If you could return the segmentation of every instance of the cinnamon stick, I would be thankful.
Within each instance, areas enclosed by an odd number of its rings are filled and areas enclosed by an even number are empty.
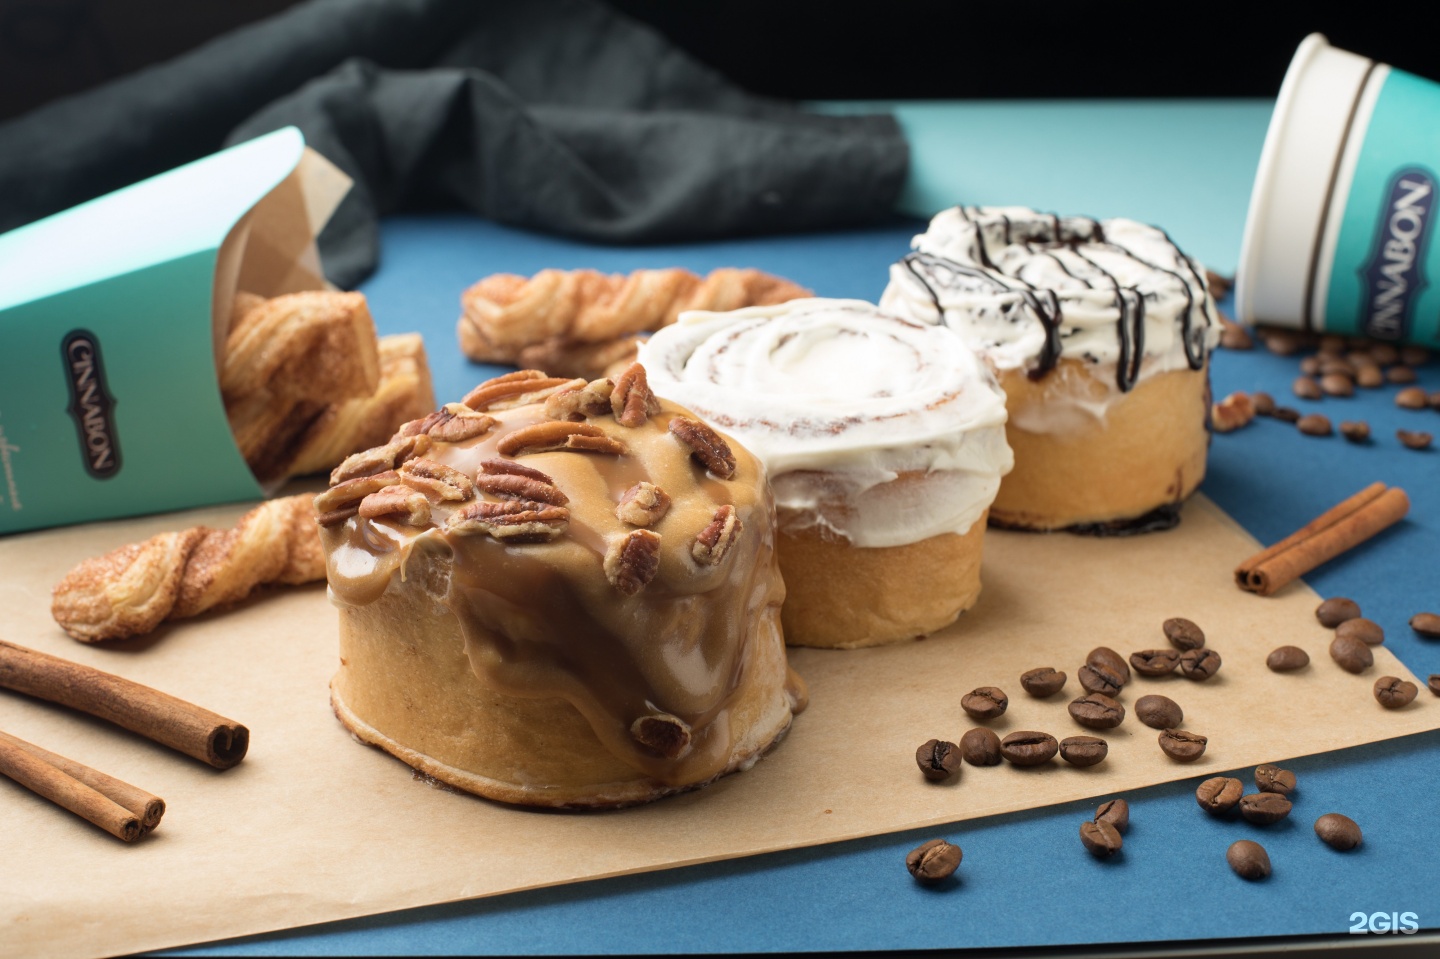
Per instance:
[[[248,728],[203,708],[141,684],[89,667],[0,640],[0,686],[65,705],[107,720],[222,770],[233,767],[243,759],[248,748]]]
[[[157,827],[167,809],[164,800],[159,797],[105,773],[27,742],[0,730],[0,742],[19,747],[128,810],[140,819],[143,830],[147,832]]]
[[[7,739],[0,741],[0,773],[10,778],[126,842],[132,842],[145,832],[141,819],[131,811],[20,746]]]
[[[1400,520],[1408,513],[1409,499],[1403,490],[1377,482],[1332,508],[1289,536],[1242,562],[1235,570],[1237,585],[1242,589],[1268,597],[1304,574],[1372,537]]]

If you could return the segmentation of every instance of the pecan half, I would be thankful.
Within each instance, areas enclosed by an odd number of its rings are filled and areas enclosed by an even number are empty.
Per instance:
[[[351,455],[332,471],[329,482],[333,486],[344,481],[393,469],[409,459],[427,452],[432,444],[428,436],[419,434],[407,436],[397,436],[385,445]]]
[[[607,378],[601,378],[579,387],[560,390],[547,398],[545,405],[545,413],[550,419],[565,420],[581,420],[590,416],[599,416],[611,412],[611,396],[615,385]]]
[[[577,383],[583,387],[584,382],[546,376],[543,372],[532,370],[523,370],[493,379],[479,385],[463,398],[463,404],[473,410],[481,411],[509,409],[539,401],[562,388],[573,388]]]
[[[430,523],[430,503],[424,493],[405,485],[398,484],[389,486],[368,495],[360,502],[358,512],[361,517],[369,519],[386,518],[408,526],[424,526]]]
[[[400,482],[398,474],[392,470],[343,481],[316,496],[313,503],[319,526],[326,527],[338,525],[357,513],[361,501],[371,494]]]
[[[671,498],[658,486],[647,481],[640,481],[628,489],[623,495],[616,508],[616,515],[621,521],[642,527],[650,527],[661,520],[671,506]]]
[[[499,502],[479,501],[466,505],[452,515],[446,526],[448,531],[465,534],[481,533],[507,543],[542,542],[552,540],[564,532],[568,524],[570,513],[567,507],[522,500],[510,500]]]
[[[538,479],[528,476],[510,473],[496,473],[481,472],[475,476],[475,486],[487,494],[504,498],[521,500],[558,506],[565,506],[568,502],[568,497],[551,481]]]
[[[451,403],[421,420],[419,431],[426,434],[434,440],[451,443],[459,443],[485,434],[499,422],[495,419],[460,403]]]
[[[631,725],[631,737],[640,745],[667,759],[677,759],[689,752],[692,741],[692,733],[689,725],[677,717],[667,714],[643,716]]]
[[[650,415],[660,412],[660,404],[649,387],[644,367],[638,362],[630,365],[616,380],[610,399],[613,414],[620,424],[629,427],[638,427],[644,424]]]
[[[550,421],[533,424],[515,431],[502,438],[497,444],[496,449],[501,455],[511,457],[548,451],[571,450],[621,454],[627,451],[625,445],[607,436],[599,427],[590,424],[564,421]]]
[[[637,529],[630,532],[623,538],[614,542],[608,550],[604,560],[604,568],[608,581],[619,591],[628,596],[633,596],[645,587],[658,573],[661,536],[646,529]]]
[[[691,548],[692,557],[702,565],[718,565],[724,558],[737,539],[743,527],[733,505],[726,504],[717,509],[711,522],[698,534]]]
[[[467,500],[474,496],[475,486],[466,474],[449,466],[421,457],[417,457],[405,463],[398,472],[403,482],[413,488],[428,492],[442,500],[455,502]]]
[[[724,439],[706,424],[683,416],[677,416],[669,422],[669,431],[690,449],[694,458],[719,478],[728,479],[733,476],[736,466],[736,458]]]

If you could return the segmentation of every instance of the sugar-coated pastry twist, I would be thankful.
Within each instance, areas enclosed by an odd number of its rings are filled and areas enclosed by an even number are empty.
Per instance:
[[[325,579],[325,562],[313,514],[313,494],[304,494],[267,501],[244,515],[232,529],[221,530],[200,526],[159,535],[80,562],[53,590],[52,616],[70,636],[85,643],[118,640],[150,632],[165,620],[190,617],[240,600],[264,584],[294,585]]]
[[[590,270],[544,270],[529,278],[502,273],[482,279],[462,295],[463,313],[456,328],[461,349],[470,359],[545,369],[553,375],[591,377],[621,370],[633,362],[641,335],[672,324],[686,310],[726,311],[749,306],[774,304],[810,295],[809,291],[785,279],[752,269],[719,268],[703,278],[684,269],[674,268],[609,275]]]

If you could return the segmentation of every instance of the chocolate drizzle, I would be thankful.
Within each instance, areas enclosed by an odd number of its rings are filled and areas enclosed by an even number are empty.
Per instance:
[[[1177,317],[1186,363],[1192,371],[1205,366],[1207,332],[1215,325],[1203,277],[1192,260],[1179,250],[1165,231],[1155,229],[1174,258],[1173,268],[1141,257],[1137,252],[1108,238],[1104,226],[1094,219],[1036,212],[1031,220],[1017,219],[1000,210],[989,211],[970,207],[956,207],[959,217],[974,227],[969,247],[975,267],[924,251],[911,252],[900,263],[929,296],[942,322],[946,316],[942,293],[957,291],[1016,297],[1019,306],[1041,323],[1045,333],[1042,346],[1028,375],[1033,380],[1041,379],[1057,366],[1063,349],[1061,291],[1038,287],[1020,276],[1026,261],[1006,269],[989,250],[992,243],[1003,248],[1021,246],[1032,255],[1045,255],[1065,275],[1089,289],[1113,288],[1119,348],[1115,385],[1123,392],[1131,391],[1140,377],[1144,358],[1147,299],[1156,300],[1157,293],[1142,282],[1127,285],[1086,252],[1099,249],[1128,259],[1151,273],[1173,278],[1185,302]],[[1093,277],[1079,275],[1058,253],[1063,249],[1095,271]],[[1002,302],[997,306],[1010,321],[1012,308]],[[1098,288],[1092,280],[1099,277],[1108,282]],[[1197,310],[1204,324],[1196,323]]]

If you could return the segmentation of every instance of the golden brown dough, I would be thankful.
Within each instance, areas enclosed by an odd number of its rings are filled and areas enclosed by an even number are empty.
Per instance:
[[[726,311],[748,306],[773,304],[811,295],[809,291],[785,279],[751,269],[717,269],[704,278],[683,269],[675,268],[609,275],[590,270],[544,270],[529,278],[502,273],[481,280],[464,293],[457,333],[461,349],[470,359],[483,362],[507,363],[544,369],[553,375],[594,377],[621,370],[633,361],[641,335],[671,324],[685,310]]]
[[[325,578],[324,558],[313,516],[313,494],[303,494],[265,502],[249,512],[229,531],[196,526],[179,532],[167,532],[81,562],[53,589],[52,615],[71,637],[84,642],[116,640],[150,632],[164,620],[189,617],[246,598],[259,584],[300,584]]]

